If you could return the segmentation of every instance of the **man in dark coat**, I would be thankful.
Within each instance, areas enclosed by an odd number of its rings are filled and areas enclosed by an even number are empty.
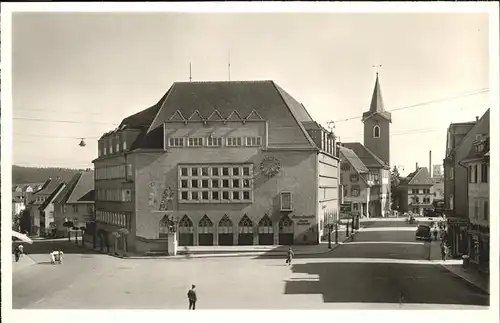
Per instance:
[[[187,294],[189,302],[189,310],[195,310],[195,306],[197,299],[197,297],[195,289],[196,286],[193,284],[191,289],[189,290]]]
[[[287,256],[286,263],[289,265],[291,265],[294,254],[292,249],[290,246],[287,252]]]

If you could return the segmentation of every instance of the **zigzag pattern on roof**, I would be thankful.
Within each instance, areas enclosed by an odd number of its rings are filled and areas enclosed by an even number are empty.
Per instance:
[[[188,120],[191,121],[205,121],[205,120],[201,114],[198,110],[195,110],[191,116],[190,116]]]
[[[182,114],[178,109],[169,119],[169,121],[186,121],[185,117]]]
[[[180,110],[178,110],[167,120],[173,122],[177,121],[181,122],[196,121],[200,122],[215,121],[239,121],[243,122],[248,121],[262,121],[264,120],[260,114],[254,109],[250,113],[247,117],[243,118],[237,110],[233,110],[227,118],[224,118],[222,114],[215,108],[212,113],[207,117],[209,118],[204,118],[198,110],[194,111],[189,118],[185,118]]]
[[[244,120],[239,113],[235,110],[226,118],[226,121],[242,121]]]
[[[254,109],[253,109],[249,115],[244,119],[248,120],[264,120],[258,112]]]
[[[210,114],[210,116],[206,119],[209,121],[224,121],[224,119],[220,112],[216,109]]]

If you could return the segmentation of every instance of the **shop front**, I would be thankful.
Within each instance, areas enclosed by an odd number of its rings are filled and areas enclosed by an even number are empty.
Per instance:
[[[460,218],[455,218],[451,217],[447,219],[447,240],[450,250],[452,258],[456,258],[468,253],[468,234],[467,234],[469,222],[468,219]]]
[[[471,223],[469,227],[469,254],[470,263],[476,267],[480,271],[486,274],[490,273],[489,272],[489,252],[490,250],[489,227]]]

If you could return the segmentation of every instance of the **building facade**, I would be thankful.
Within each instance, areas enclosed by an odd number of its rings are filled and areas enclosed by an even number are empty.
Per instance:
[[[76,173],[70,180],[54,201],[55,220],[54,227],[57,236],[67,236],[68,232],[68,228],[64,226],[64,222],[72,222],[74,228],[85,228],[86,231],[93,231],[94,209],[95,200],[94,193],[94,171],[88,170],[82,172]],[[93,234],[93,232],[88,233]]]
[[[30,194],[26,209],[29,209],[30,215],[30,235],[44,235],[45,230],[49,228],[49,224],[53,215],[53,210],[51,204],[53,198],[60,188],[61,184],[65,184],[62,180],[58,178],[54,179],[49,179],[44,183],[40,189]]]
[[[485,133],[477,135],[468,155],[465,159],[460,162],[460,165],[467,169],[468,179],[467,187],[468,189],[468,200],[467,198],[469,212],[468,245],[468,254],[471,263],[477,266],[479,270],[485,273],[489,273],[489,265],[490,239],[489,230],[490,226],[489,187],[489,133]]]
[[[444,175],[445,211],[448,223],[448,242],[451,247],[451,253],[455,257],[466,254],[468,249],[468,236],[467,234],[469,219],[468,190],[467,186],[468,178],[468,174],[467,169],[458,163],[467,157],[473,144],[477,137],[489,132],[489,108],[482,117],[473,122],[469,123],[451,124],[448,131],[446,156],[444,160]]]
[[[377,195],[373,194],[371,189],[375,182],[375,174],[373,174],[352,150],[339,145],[340,169],[340,181],[343,191],[343,203],[351,203],[351,208],[354,215],[358,215],[369,218],[371,213],[375,216],[374,207],[374,202],[378,201],[379,197]]]
[[[135,252],[161,251],[167,248],[167,234],[173,218],[178,228],[179,245],[184,246],[196,245],[317,244],[323,233],[324,221],[338,213],[338,158],[335,154],[335,137],[312,120],[304,107],[272,81],[251,82],[197,82],[175,83],[155,106],[124,119],[117,130],[103,135],[99,142],[99,156],[95,161],[96,219],[98,241],[103,245],[113,245],[116,239],[126,239],[126,244],[118,243]],[[126,237],[118,232],[128,230]]]
[[[400,197],[401,195],[400,207],[402,212],[410,212],[418,216],[424,216],[427,209],[428,210],[432,210],[433,208],[432,204],[434,200],[434,196],[432,193],[432,188],[434,184],[426,167],[417,167],[417,169],[402,180],[398,188],[401,192]]]

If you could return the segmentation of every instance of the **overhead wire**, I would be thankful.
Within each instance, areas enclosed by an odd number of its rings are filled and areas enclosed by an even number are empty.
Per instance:
[[[489,88],[481,88],[483,89],[479,89],[462,93],[454,96],[445,97],[445,98],[436,99],[411,105],[387,110],[386,111],[390,112],[399,111],[412,108],[428,105],[441,102],[452,100],[464,97],[476,95],[484,93],[489,92]],[[353,120],[362,119],[362,116],[356,116],[354,117],[350,117],[342,119],[339,119],[333,122],[336,123],[343,122]]]

